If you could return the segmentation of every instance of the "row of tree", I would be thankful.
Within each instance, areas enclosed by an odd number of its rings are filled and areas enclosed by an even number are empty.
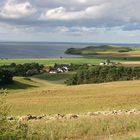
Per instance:
[[[97,83],[101,83],[115,81],[120,81],[127,80],[140,79],[140,67],[132,67],[116,66],[93,66],[95,67],[91,67],[86,70],[86,69],[78,71],[78,72],[69,79],[66,82],[67,85],[76,85],[80,84]]]
[[[44,67],[44,66],[37,63],[33,63],[17,64],[13,63],[9,65],[6,65],[0,66],[0,84],[4,84],[11,83],[13,80],[13,76],[31,76],[37,74],[39,74]]]
[[[30,63],[18,64],[12,63],[9,65],[4,65],[0,67],[6,69],[7,69],[13,72],[14,76],[31,76],[27,74],[30,73],[27,71],[37,71],[35,74],[38,72],[39,74],[40,70],[41,70],[45,67],[44,66],[38,63]],[[35,73],[31,74],[34,75],[34,74]]]

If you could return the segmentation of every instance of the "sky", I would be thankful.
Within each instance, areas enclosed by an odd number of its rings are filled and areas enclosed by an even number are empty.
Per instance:
[[[0,0],[0,41],[38,41],[61,42],[85,42],[108,43],[140,43],[140,0]]]

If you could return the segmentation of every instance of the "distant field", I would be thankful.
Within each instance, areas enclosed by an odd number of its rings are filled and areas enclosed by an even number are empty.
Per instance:
[[[38,58],[32,59],[0,59],[0,65],[5,65],[13,63],[20,64],[27,63],[31,63],[35,62],[37,63],[44,64],[46,66],[54,65],[55,63],[60,64],[71,64],[69,63],[78,64],[85,64],[83,63],[92,64],[99,64],[101,62],[107,60],[105,59],[110,59],[111,61],[120,62],[131,62],[138,61],[136,62],[140,61],[140,57],[135,57],[129,58],[125,57],[125,58],[108,57],[104,56],[105,57],[101,56],[92,57],[90,56],[85,56],[87,57],[75,58],[50,58],[46,59],[48,58],[40,59],[39,58],[37,59]]]
[[[59,58],[50,58],[46,59],[48,58],[44,59],[46,58],[42,59],[38,59],[34,58],[36,59],[1,59],[0,61],[0,65],[5,64],[9,64],[13,63],[13,62],[17,64],[30,63],[35,62],[47,65],[54,65],[56,63],[61,64],[65,63],[67,64],[71,63],[80,64],[86,63],[97,64],[104,59],[98,58],[61,58],[63,59]]]

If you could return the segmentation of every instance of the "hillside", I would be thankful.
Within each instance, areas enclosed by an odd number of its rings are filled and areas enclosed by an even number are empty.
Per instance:
[[[9,86],[8,90],[9,94],[7,95],[7,99],[8,103],[12,104],[12,108],[11,115],[23,115],[31,113],[32,114],[51,114],[64,113],[62,114],[71,113],[79,113],[92,111],[96,111],[100,110],[101,111],[105,110],[120,109],[131,109],[135,108],[139,109],[140,105],[140,95],[138,91],[139,91],[140,87],[139,88],[140,81],[113,82],[109,83],[99,84],[94,84],[75,86],[66,86],[63,82],[67,76],[68,78],[69,76],[70,75],[66,75],[60,74],[57,79],[55,79],[55,75],[47,78],[47,75],[42,76],[35,78],[31,78],[31,80],[30,81],[22,78],[15,78],[16,83],[11,88],[11,90]],[[22,87],[22,85],[26,85],[27,86]]]
[[[133,52],[134,52],[138,49],[131,47],[116,46],[112,46],[104,45],[102,46],[90,46],[83,48],[70,48],[65,51],[66,54],[81,55],[106,55],[104,54],[113,55],[113,54],[116,55],[114,54],[118,55],[127,54]],[[140,52],[139,53],[140,55]]]
[[[63,74],[55,75],[57,74],[51,75],[43,74],[28,78],[20,77],[15,77],[14,80],[15,82],[11,85],[3,87],[8,89],[6,98],[9,105],[11,105],[11,111],[9,114],[10,116],[14,116],[22,118],[26,117],[25,115],[29,114],[41,116],[45,113],[47,120],[34,120],[25,122],[29,125],[27,137],[32,136],[37,139],[45,139],[46,137],[49,139],[66,139],[64,138],[73,139],[93,139],[93,137],[100,140],[105,139],[121,139],[123,140],[128,139],[132,140],[135,138],[139,138],[139,133],[140,125],[139,114],[129,112],[125,114],[117,115],[106,115],[92,116],[79,117],[75,119],[61,119],[60,116],[69,116],[72,114],[90,114],[90,112],[100,112],[104,111],[111,112],[117,110],[120,112],[119,110],[140,110],[140,95],[138,91],[140,90],[140,81],[131,81],[115,82],[99,84],[94,84],[74,86],[66,86],[64,83],[65,80],[70,77],[71,73]],[[51,118],[48,122],[48,115]],[[57,118],[58,116],[60,119]]]

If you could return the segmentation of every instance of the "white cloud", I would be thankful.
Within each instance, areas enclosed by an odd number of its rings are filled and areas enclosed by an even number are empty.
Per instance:
[[[14,0],[8,0],[2,8],[1,6],[0,15],[1,17],[6,18],[20,18],[24,17],[29,16],[36,12],[35,8],[33,8],[31,4],[28,2],[18,3]]]
[[[54,35],[48,35],[48,38],[51,38],[57,34],[59,34],[56,38],[65,38],[65,36],[69,37],[74,39],[79,36],[79,39],[79,40],[83,40],[80,37],[84,36],[85,40],[87,38],[90,40],[94,36],[95,39],[101,38],[105,40],[111,40],[114,36],[114,42],[116,38],[121,40],[128,36],[130,40],[135,37],[139,42],[140,28],[140,16],[139,12],[140,6],[140,0],[0,0],[0,23],[3,23],[0,28],[1,31],[7,31],[7,35],[11,31],[21,33],[25,32],[34,30],[34,33],[43,33],[46,40],[46,35],[51,33]],[[36,36],[36,34],[32,34],[32,36]],[[72,35],[76,35],[73,38]]]
[[[69,28],[64,26],[59,26],[55,28],[54,31],[61,32],[69,32]]]
[[[13,25],[2,23],[0,23],[0,33],[5,33],[9,34],[9,32],[12,33],[10,32],[18,34],[19,32],[19,34],[22,33],[29,32],[27,33],[31,32],[34,32],[36,30],[35,27],[24,26],[22,25],[18,26],[20,25],[16,26],[18,25]]]
[[[87,7],[86,9],[78,11],[67,11],[67,9],[63,7],[60,7],[48,10],[42,14],[40,19],[47,20],[72,20],[85,19],[89,18],[87,19],[93,19],[100,18],[102,16],[104,9],[105,7],[106,9],[105,5],[99,5],[97,6]]]
[[[55,28],[54,31],[54,32],[58,31],[56,32],[65,33],[79,34],[83,35],[84,34],[103,34],[109,32],[113,32],[115,33],[117,31],[122,31],[123,27],[124,26],[118,26],[109,28],[101,27],[96,28],[98,27],[93,27],[79,26],[66,27],[64,26],[59,26]]]
[[[66,5],[65,7],[63,6],[59,7],[50,9],[48,11],[48,9],[44,12],[42,13],[41,18],[41,19],[46,20],[79,20],[79,19],[83,20],[87,19],[94,20],[100,20],[98,19],[104,20],[105,18],[106,22],[108,20],[113,21],[130,22],[140,22],[140,16],[139,12],[140,6],[140,1],[138,0],[119,0],[115,1],[107,0],[98,0],[100,1],[95,0],[91,1],[92,0],[77,0],[77,2],[81,3],[90,4],[90,6],[83,7],[83,9],[79,8],[78,4],[76,9],[76,7],[75,6],[74,10],[69,10],[73,8],[68,8]],[[74,4],[73,0],[71,3],[73,2]],[[68,4],[70,3],[68,2],[67,2]]]
[[[53,4],[54,3],[55,3],[67,6],[83,6],[92,5],[96,5],[110,1],[113,1],[111,0],[51,0]]]

